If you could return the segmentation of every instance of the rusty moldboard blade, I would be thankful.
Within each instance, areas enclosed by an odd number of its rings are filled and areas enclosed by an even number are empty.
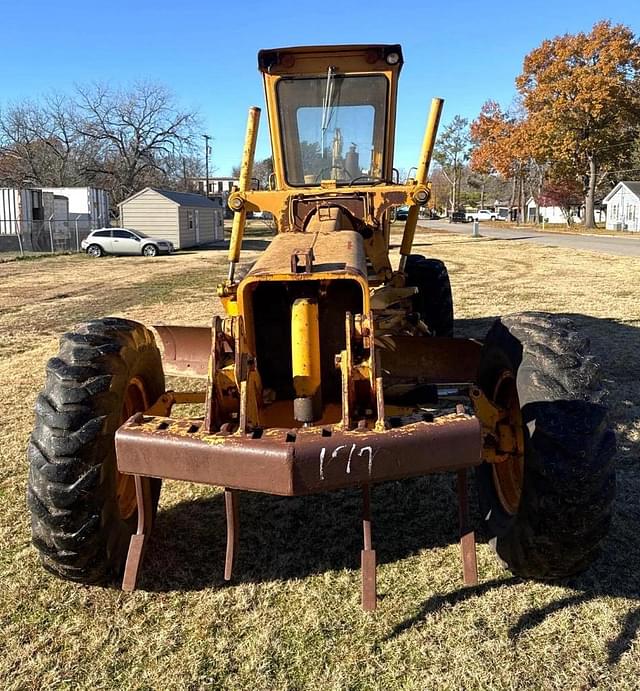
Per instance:
[[[163,362],[165,373],[171,375],[201,378],[207,378],[208,365],[211,349],[211,327],[193,326],[163,325],[152,325],[154,329],[160,338],[163,346]]]

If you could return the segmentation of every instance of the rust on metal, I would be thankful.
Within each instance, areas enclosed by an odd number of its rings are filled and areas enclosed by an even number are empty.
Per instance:
[[[132,479],[135,485],[138,512],[137,517],[137,531],[131,538],[122,583],[122,590],[129,592],[135,590],[147,540],[151,530],[153,518],[152,513],[151,491],[149,478],[136,475]]]
[[[388,381],[420,378],[420,383],[431,384],[471,383],[476,381],[481,347],[480,342],[470,339],[447,338],[441,337],[421,337],[394,335],[390,340],[392,347],[379,347],[382,369]]]
[[[233,568],[235,562],[239,538],[238,492],[225,487],[224,493],[225,501],[225,511],[227,531],[227,537],[225,561],[224,578],[227,581],[231,580]]]
[[[311,274],[313,268],[314,256],[313,247],[308,247],[310,248],[299,250],[294,250],[291,255],[291,273],[296,274],[300,273]]]
[[[371,522],[371,489],[369,483],[363,486],[363,548],[361,552],[361,596],[362,606],[365,611],[375,611],[377,603],[376,566],[376,554],[372,547]]]
[[[460,537],[460,543],[463,572],[463,583],[468,586],[477,585],[478,581],[475,533],[470,527],[469,522],[468,492],[467,479],[467,469],[460,469],[457,474],[457,486],[459,513]]]
[[[201,327],[170,325],[153,325],[154,329],[160,338],[163,346],[163,364],[166,373],[181,376],[206,378],[211,347],[211,336],[209,327]]]
[[[142,424],[129,421],[115,433],[119,472],[216,485],[230,488],[259,491],[288,496],[302,495],[468,467],[480,464],[482,447],[479,422],[476,417],[452,415],[438,418],[433,422],[416,422],[381,432],[366,430],[338,431],[324,437],[320,428],[297,429],[294,438],[286,429],[267,429],[258,433],[224,435],[201,432],[188,433],[194,421],[156,418],[146,418]]]

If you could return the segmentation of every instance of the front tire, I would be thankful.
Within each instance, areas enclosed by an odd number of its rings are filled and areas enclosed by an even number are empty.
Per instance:
[[[421,255],[409,255],[406,266],[407,285],[418,287],[418,294],[413,297],[413,307],[435,337],[453,337],[453,325],[454,319],[452,294],[449,276],[445,264],[440,260],[432,258],[428,259]]]
[[[524,437],[524,453],[520,464],[515,459],[494,465],[485,462],[477,471],[480,506],[492,544],[498,556],[512,572],[519,576],[545,579],[565,577],[584,570],[597,555],[610,524],[615,492],[615,472],[613,462],[615,439],[608,422],[598,367],[588,353],[588,341],[578,336],[570,320],[543,313],[522,313],[497,320],[488,333],[481,356],[479,382],[484,394],[504,406],[513,396],[506,395],[507,387],[500,383],[512,381],[521,416],[521,430]]]
[[[147,244],[142,248],[142,252],[143,256],[152,257],[153,257],[157,256],[158,252],[158,250],[156,246],[152,244]]]
[[[87,254],[94,257],[98,258],[104,255],[104,251],[100,245],[95,244],[91,244],[87,249]]]
[[[27,501],[31,514],[32,537],[45,568],[62,578],[88,583],[103,582],[120,575],[123,570],[130,539],[136,528],[137,508],[133,478],[117,471],[114,437],[119,426],[135,412],[143,411],[164,393],[164,378],[160,356],[151,332],[136,322],[114,317],[89,322],[61,337],[59,354],[48,362],[46,383],[36,402],[34,427],[28,447],[29,471]],[[160,480],[152,480],[152,492],[155,512],[160,490]]]

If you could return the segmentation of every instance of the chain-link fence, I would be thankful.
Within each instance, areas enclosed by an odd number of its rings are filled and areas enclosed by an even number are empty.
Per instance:
[[[88,219],[80,217],[76,219],[60,221],[52,220],[27,221],[11,219],[0,219],[0,252],[19,252],[22,256],[26,253],[55,253],[78,252],[82,251],[81,242],[93,230]]]

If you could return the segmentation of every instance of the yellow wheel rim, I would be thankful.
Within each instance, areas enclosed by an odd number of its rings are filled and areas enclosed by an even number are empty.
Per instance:
[[[518,452],[507,459],[493,465],[493,481],[498,498],[504,510],[511,515],[516,515],[520,502],[524,479],[524,434],[521,410],[516,385],[516,381],[512,372],[505,371],[498,380],[494,389],[493,399],[496,404],[508,411],[508,417],[506,421],[515,431]]]
[[[116,469],[116,499],[119,513],[122,519],[126,520],[132,517],[137,509],[137,503],[134,476],[121,473]],[[144,383],[139,377],[134,377],[129,382],[126,388],[120,422],[122,424],[133,415],[138,412],[144,412],[149,406]]]

